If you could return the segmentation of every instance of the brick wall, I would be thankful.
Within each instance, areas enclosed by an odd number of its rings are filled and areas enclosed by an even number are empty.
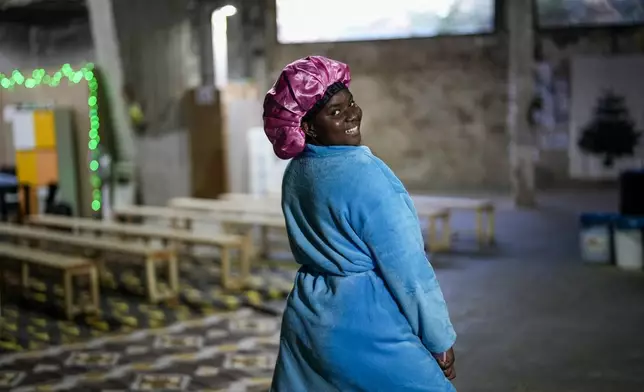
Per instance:
[[[325,55],[348,63],[351,67],[353,79],[351,89],[364,114],[363,127],[364,141],[378,155],[388,163],[411,190],[446,190],[451,189],[504,188],[508,185],[507,140],[505,132],[506,112],[506,60],[504,44],[499,37],[451,37],[445,38],[353,43],[301,45],[281,45],[276,47],[272,77],[276,77],[281,66],[297,58],[312,54]]]
[[[401,178],[408,188],[418,191],[493,191],[508,190],[509,184],[507,142],[506,132],[507,54],[503,34],[491,36],[469,37],[443,37],[428,39],[351,43],[286,45],[273,44],[269,58],[270,79],[274,81],[284,64],[304,56],[314,54],[326,55],[351,64],[353,78],[352,91],[365,113],[363,124],[364,140]],[[552,32],[540,34],[545,60],[566,78],[568,60],[576,55],[644,52],[642,30],[634,29],[606,30],[597,29]],[[568,177],[568,157],[566,149],[544,149],[539,153],[536,177],[539,188],[576,186]],[[568,124],[559,124],[566,133]]]

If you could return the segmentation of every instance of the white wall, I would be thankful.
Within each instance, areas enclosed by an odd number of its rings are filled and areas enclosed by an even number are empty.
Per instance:
[[[227,118],[227,123],[228,161],[227,165],[229,184],[229,191],[236,193],[245,193],[250,191],[250,180],[248,134],[252,127],[262,127],[262,103],[257,100],[249,99],[233,99],[226,102]],[[270,145],[266,139],[266,145]]]
[[[284,172],[289,162],[288,160],[281,160],[274,154],[272,146],[265,135],[263,127],[259,126],[248,130],[247,135],[249,159],[249,192],[255,194],[280,194]]]
[[[184,131],[138,137],[137,143],[137,157],[136,162],[139,172],[139,179],[143,194],[144,203],[150,205],[165,205],[170,198],[189,195],[191,188],[190,176],[191,170],[190,166],[191,162],[188,155],[189,147],[188,133]]]

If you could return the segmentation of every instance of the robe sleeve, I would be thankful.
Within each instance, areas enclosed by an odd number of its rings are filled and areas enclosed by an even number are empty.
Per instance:
[[[398,190],[386,179],[379,181],[372,176],[368,185],[368,194],[363,194],[363,227],[361,237],[366,244],[378,269],[399,306],[415,333],[430,352],[436,354],[443,353],[453,346],[456,335],[449,317],[447,306],[434,271],[425,253],[423,239],[415,209],[404,189]]]

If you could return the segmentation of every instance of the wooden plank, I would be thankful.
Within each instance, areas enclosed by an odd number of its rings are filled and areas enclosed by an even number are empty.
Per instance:
[[[67,233],[61,233],[49,230],[9,224],[0,224],[0,234],[11,236],[20,240],[52,242],[64,245],[70,245],[85,250],[89,249],[107,252],[116,252],[139,256],[139,260],[133,261],[139,263],[143,262],[146,268],[147,287],[149,300],[153,303],[166,298],[175,298],[178,294],[178,283],[175,278],[178,270],[174,249],[155,249],[145,245],[114,240],[109,240],[98,237],[91,237],[79,236]],[[157,292],[155,263],[167,263],[171,279],[170,289],[162,294]],[[69,277],[66,277],[65,284],[67,288]],[[69,303],[65,307],[69,310]]]
[[[30,264],[63,270],[64,308],[67,319],[72,320],[74,315],[83,311],[92,312],[99,312],[100,298],[98,276],[96,266],[89,260],[82,258],[65,255],[9,244],[0,244],[0,257],[5,257],[12,258],[21,262],[21,281],[23,290],[27,290],[30,286]],[[85,275],[89,277],[91,304],[85,307],[77,306],[74,302],[73,277]]]
[[[82,267],[87,267],[92,265],[90,261],[83,258],[64,255],[54,253],[30,248],[17,246],[12,244],[0,244],[0,256],[4,257],[13,258],[17,260],[64,270]]]
[[[167,250],[155,249],[140,244],[136,244],[119,241],[88,237],[82,237],[64,233],[59,233],[44,229],[40,229],[10,224],[0,224],[0,234],[2,234],[24,239],[48,241],[80,247],[98,250],[120,252],[149,257],[164,257],[168,252]]]
[[[476,212],[476,236],[479,244],[492,244],[495,240],[495,218],[494,220],[495,208],[494,204],[491,200],[481,199],[458,198],[418,195],[413,195],[412,197],[417,209],[422,209],[430,207],[442,207],[454,210],[467,210]],[[488,225],[483,225],[486,219]]]
[[[169,207],[192,210],[216,212],[243,213],[248,213],[266,215],[284,216],[280,204],[264,200],[228,200],[206,199],[190,198],[182,197],[169,200]]]
[[[437,197],[430,196],[412,195],[412,198],[416,206],[418,212],[428,216],[432,215],[436,216],[443,215],[447,213],[446,209],[453,208],[470,208],[474,209],[485,206],[491,203],[487,200],[481,200],[457,198]],[[220,200],[224,201],[233,202],[239,205],[246,205],[249,203],[257,203],[261,205],[266,205],[270,208],[279,208],[281,201],[281,195],[272,194],[260,195],[241,193],[225,193],[220,196]],[[180,203],[189,203],[187,200]]]
[[[231,250],[238,249],[240,253],[242,281],[246,280],[250,272],[250,260],[251,246],[246,236],[223,234],[203,236],[182,230],[163,229],[159,228],[99,221],[86,218],[78,218],[44,215],[30,216],[30,222],[37,225],[71,229],[82,232],[82,231],[99,232],[105,234],[112,234],[137,238],[156,239],[166,240],[172,244],[179,243],[195,245],[205,245],[219,247],[222,260],[228,258]],[[170,272],[170,277],[178,286],[178,278],[175,266],[177,261],[173,253],[169,256],[173,265]],[[222,273],[222,285],[226,288],[231,288],[232,277]],[[153,272],[149,256],[146,262],[146,275],[149,279]],[[157,296],[153,285],[148,285],[150,289],[148,295],[153,301]],[[173,245],[170,249],[174,249]]]
[[[421,205],[422,206],[416,206],[416,210],[419,217],[424,218],[422,217],[433,218],[442,218],[446,219],[449,218],[450,213],[448,208],[433,207],[429,206],[425,206]]]
[[[281,203],[281,194],[270,194],[260,195],[245,193],[225,193],[219,196],[220,201],[221,200],[235,201],[236,200],[261,200],[259,201],[267,200],[274,203]]]
[[[493,209],[494,205],[491,200],[483,199],[455,198],[451,197],[428,196],[421,195],[411,195],[412,199],[417,208],[422,208],[422,206],[430,206],[454,209],[479,210],[482,209]]]
[[[243,225],[264,226],[278,228],[285,228],[285,222],[283,217],[269,216],[263,214],[241,213],[238,211],[231,213],[228,211],[214,211],[208,210],[196,211],[167,207],[141,206],[125,206],[113,209],[113,212],[116,217],[133,218],[158,218],[172,220],[187,220],[207,222],[215,222],[229,224]]]
[[[270,208],[276,208],[275,206],[279,206],[281,202],[281,195],[270,194],[264,195],[258,195],[242,193],[225,193],[220,196],[220,200],[233,201],[238,203],[253,202],[262,203],[268,205],[274,205]],[[449,208],[439,205],[431,205],[431,203],[422,203],[416,207],[418,215],[425,217],[447,218],[449,215]]]
[[[29,222],[35,225],[62,228],[85,231],[97,231],[107,234],[113,234],[133,237],[150,238],[173,241],[177,241],[200,245],[226,246],[237,247],[242,245],[243,239],[240,235],[222,234],[204,236],[195,234],[181,230],[176,230],[152,227],[101,221],[88,218],[65,217],[50,215],[34,215],[29,218]]]

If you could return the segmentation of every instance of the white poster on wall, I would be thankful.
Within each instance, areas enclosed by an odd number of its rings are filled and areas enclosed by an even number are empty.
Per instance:
[[[264,133],[263,128],[257,127],[249,130],[247,134],[249,157],[249,178],[250,182],[249,187],[251,193],[260,195],[281,193],[282,178],[288,162],[280,159],[275,156],[271,145]]]
[[[16,110],[12,116],[12,124],[14,147],[16,151],[24,151],[33,150],[35,146],[34,113],[30,110]]]
[[[637,130],[644,130],[644,79],[642,75],[644,68],[644,55],[629,55],[627,56],[597,57],[575,57],[571,63],[571,103],[569,153],[570,163],[570,177],[577,179],[615,179],[623,169],[641,167],[644,157],[642,148],[644,138],[640,138],[640,146],[636,156],[617,160],[612,168],[608,168],[603,165],[601,157],[588,155],[579,148],[578,143],[584,129],[593,119],[599,98],[608,91],[622,98],[631,118],[635,123]]]

